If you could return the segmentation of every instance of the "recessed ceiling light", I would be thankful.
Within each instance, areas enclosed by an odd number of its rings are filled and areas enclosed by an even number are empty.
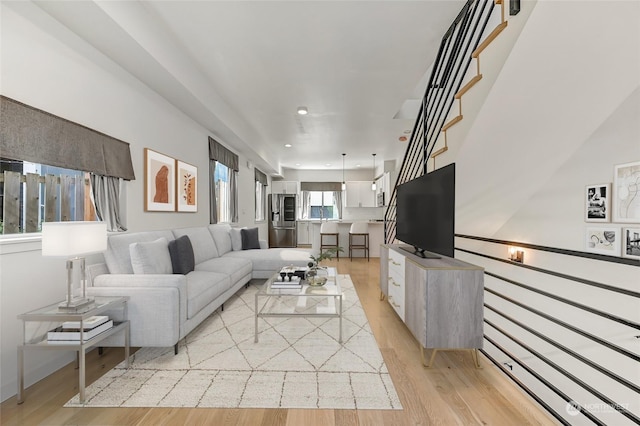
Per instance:
[[[407,134],[411,134],[412,132],[412,130],[404,130],[404,132],[402,133]]]
[[[359,168],[362,166],[359,164],[357,164],[356,167]]]
[[[326,163],[325,165],[326,167],[330,167],[333,165],[330,163]]]
[[[308,110],[307,107],[301,106],[297,108],[297,113],[300,115],[304,115],[308,114]]]
[[[399,141],[403,142],[407,141],[407,137],[405,136],[400,136],[399,139]]]
[[[301,163],[297,163],[294,165],[298,166],[301,166]]]
[[[286,148],[291,148],[292,146],[292,145],[288,143],[284,145]]]

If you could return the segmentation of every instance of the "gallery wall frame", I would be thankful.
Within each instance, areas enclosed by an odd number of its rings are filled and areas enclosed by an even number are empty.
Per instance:
[[[640,161],[639,161],[614,166],[614,177],[613,206],[614,222],[636,223],[640,223]]]
[[[613,256],[620,256],[621,250],[621,227],[609,227],[589,226],[586,228],[585,249],[589,252]]]
[[[176,170],[176,160],[171,157],[145,147],[144,152],[144,175],[145,179],[144,196],[144,211],[173,212],[177,209],[175,200],[176,196],[175,182]]]
[[[640,260],[640,227],[625,227],[622,231],[622,256],[625,257]]]
[[[586,185],[584,197],[585,203],[585,222],[610,222],[611,218],[611,184],[609,183]]]
[[[176,194],[177,212],[197,212],[198,205],[197,202],[197,167],[188,163],[187,163],[177,159],[176,176]]]

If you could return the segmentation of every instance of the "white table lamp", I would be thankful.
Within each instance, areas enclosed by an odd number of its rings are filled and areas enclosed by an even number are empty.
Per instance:
[[[101,252],[107,249],[107,235],[106,222],[70,221],[65,222],[44,222],[42,226],[42,256],[67,258],[67,299],[59,305],[59,309],[74,312],[93,303],[93,299],[86,297],[86,283],[85,260],[84,255]],[[75,261],[80,261],[80,285],[77,289],[73,287],[73,266]]]

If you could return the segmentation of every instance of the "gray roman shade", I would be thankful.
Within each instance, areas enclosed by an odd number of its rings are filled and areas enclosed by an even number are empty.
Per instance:
[[[341,182],[301,182],[301,188],[300,186],[301,191],[341,191]]]
[[[226,166],[235,171],[239,171],[239,160],[237,155],[213,139],[214,138],[209,137],[209,151],[210,159],[218,162]]]
[[[99,175],[121,178],[127,180],[135,180],[129,144],[125,142],[78,124],[3,96],[0,96],[0,157],[89,172]]]
[[[262,185],[266,186],[268,185],[267,178],[266,174],[256,168],[254,169],[255,173],[255,181],[257,181],[261,183]]]

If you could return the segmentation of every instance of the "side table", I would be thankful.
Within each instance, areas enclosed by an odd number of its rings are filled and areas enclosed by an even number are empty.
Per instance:
[[[80,312],[68,312],[58,311],[58,303],[17,316],[23,321],[22,334],[22,345],[18,346],[18,384],[17,401],[20,405],[24,400],[24,350],[72,350],[77,352],[77,356],[79,372],[79,397],[80,403],[85,403],[85,353],[87,348],[94,346],[106,338],[120,332],[124,332],[124,342],[126,367],[129,368],[130,332],[127,308],[128,296],[121,297],[96,297],[93,305],[88,306]],[[27,322],[44,322],[61,323],[67,321],[78,321],[81,325],[80,329],[83,329],[82,323],[89,318],[109,310],[119,308],[123,309],[123,321],[115,322],[113,327],[90,339],[71,343],[67,342],[61,343],[47,341],[47,331],[42,334],[27,339]]]

